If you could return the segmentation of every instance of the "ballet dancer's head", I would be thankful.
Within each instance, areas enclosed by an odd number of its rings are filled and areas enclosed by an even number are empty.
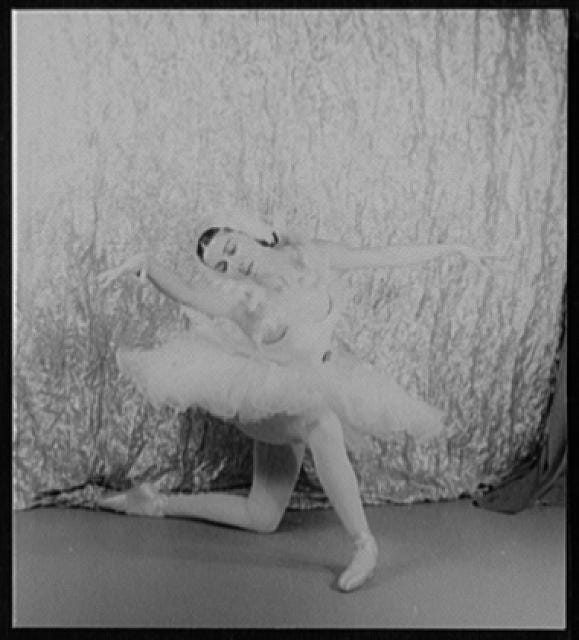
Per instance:
[[[278,245],[280,240],[274,231],[269,240],[253,238],[245,233],[226,227],[210,227],[200,235],[197,246],[197,255],[204,264],[218,272],[234,278],[241,278],[249,276],[255,279],[269,271],[271,266],[271,254],[268,255],[270,249]]]

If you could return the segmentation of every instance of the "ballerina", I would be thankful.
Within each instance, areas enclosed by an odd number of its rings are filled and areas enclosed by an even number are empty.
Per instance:
[[[99,507],[136,515],[191,517],[264,533],[275,532],[289,503],[307,446],[311,451],[317,475],[326,494],[353,543],[353,558],[337,580],[340,590],[353,591],[373,576],[379,550],[365,517],[357,481],[347,454],[346,442],[353,446],[370,433],[382,438],[403,430],[419,438],[437,437],[444,427],[444,412],[405,392],[386,372],[360,361],[331,342],[342,301],[336,276],[348,270],[417,264],[458,253],[482,267],[489,256],[463,245],[390,246],[383,248],[358,249],[322,240],[305,240],[293,234],[267,231],[259,236],[203,221],[195,236],[195,254],[208,276],[208,283],[192,286],[147,254],[139,254],[99,277],[103,287],[125,274],[136,275],[205,320],[153,350],[118,350],[117,361],[122,374],[129,376],[154,405],[168,404],[183,411],[194,405],[231,422],[254,440],[253,484],[247,497],[214,492],[191,495],[165,495],[148,484],[100,498]]]

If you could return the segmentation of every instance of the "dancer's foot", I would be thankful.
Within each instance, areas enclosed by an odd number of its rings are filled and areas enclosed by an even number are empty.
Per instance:
[[[160,493],[149,483],[145,483],[126,492],[121,492],[116,494],[101,498],[96,502],[100,507],[129,514],[156,517],[162,517],[164,514],[164,505],[166,501],[166,497]]]
[[[369,532],[361,535],[355,540],[355,550],[353,558],[350,564],[340,577],[338,583],[339,588],[344,591],[351,591],[359,587],[372,577],[377,562],[378,550],[376,542],[373,536]]]

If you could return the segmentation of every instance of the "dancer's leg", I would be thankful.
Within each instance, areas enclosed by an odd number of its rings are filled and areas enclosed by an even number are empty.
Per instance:
[[[103,507],[135,514],[158,516],[167,515],[202,519],[265,533],[275,531],[285,511],[298,476],[306,445],[272,445],[255,441],[254,446],[254,466],[252,487],[248,497],[238,496],[222,493],[213,493],[170,495],[154,494],[149,487],[138,487],[133,491],[102,499],[99,504]]]
[[[350,564],[340,577],[338,583],[341,589],[349,591],[358,587],[371,576],[375,567],[378,553],[376,543],[369,529],[362,505],[356,478],[345,448],[341,424],[334,413],[328,412],[320,417],[310,432],[308,443],[312,452],[317,474],[327,495],[335,510],[355,544],[355,552]]]

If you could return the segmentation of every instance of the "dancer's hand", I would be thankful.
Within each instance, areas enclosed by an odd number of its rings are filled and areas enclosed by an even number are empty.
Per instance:
[[[106,288],[114,281],[127,273],[140,277],[141,281],[146,281],[148,260],[146,255],[142,253],[133,256],[127,260],[120,266],[106,271],[100,274],[97,279],[98,283],[102,288]]]
[[[487,251],[482,251],[466,245],[458,245],[457,248],[458,252],[469,262],[473,263],[477,267],[485,272],[489,273],[491,269],[490,262],[496,267],[497,261],[504,261],[510,257],[509,255],[495,253]]]

